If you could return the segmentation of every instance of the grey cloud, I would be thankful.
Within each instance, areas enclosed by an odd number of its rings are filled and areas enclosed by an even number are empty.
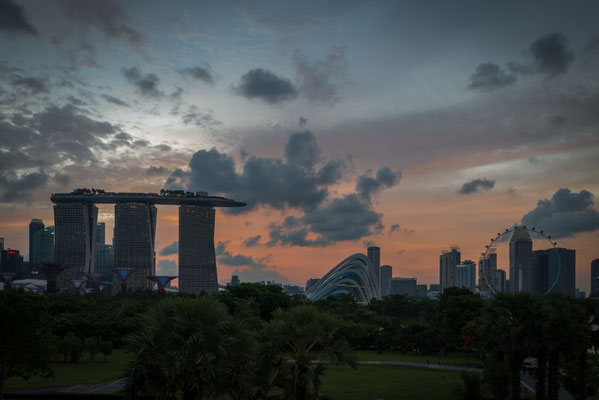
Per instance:
[[[48,93],[49,91],[48,85],[45,79],[30,77],[21,77],[19,76],[14,78],[11,82],[14,87],[22,88],[28,91],[32,95],[43,93]]]
[[[177,264],[174,260],[162,259],[164,260],[159,260],[157,264],[156,269],[159,275],[171,276],[175,276],[178,275],[178,268]]]
[[[363,175],[358,178],[356,190],[361,197],[365,199],[370,199],[372,195],[385,188],[389,188],[398,183],[401,178],[401,171],[393,172],[389,167],[382,167],[377,172],[376,177],[372,177],[368,175]]]
[[[395,224],[391,225],[389,233],[391,234],[392,233],[396,231],[399,231],[400,227],[400,225],[398,224]]]
[[[290,80],[279,76],[268,70],[259,68],[249,71],[241,77],[241,82],[233,88],[236,93],[249,99],[257,98],[271,104],[280,103],[289,100],[294,100],[297,96],[297,90]]]
[[[176,87],[176,90],[168,96],[172,99],[175,100],[180,100],[183,92],[185,91],[180,87]],[[173,110],[171,110],[171,114],[176,115],[178,112],[178,108],[177,109],[173,108]],[[174,107],[178,107],[179,106],[176,106]],[[175,111],[174,113],[172,112]]]
[[[147,175],[165,175],[171,171],[167,168],[163,166],[157,166],[159,167],[154,166],[150,166],[146,172]]]
[[[494,187],[495,181],[484,178],[482,179],[476,179],[469,182],[463,184],[461,188],[459,189],[458,193],[462,195],[467,195],[490,190]]]
[[[306,126],[306,125],[308,121],[305,117],[301,116],[300,116],[298,121],[298,125],[302,127]]]
[[[68,0],[60,3],[66,16],[83,32],[87,32],[91,28],[96,29],[108,37],[124,39],[132,45],[137,46],[147,42],[146,36],[131,26],[130,21],[131,17],[123,11],[119,2],[112,0],[108,0],[88,2],[84,2],[76,0]]]
[[[136,139],[138,140],[134,140],[131,144],[131,147],[136,148],[148,147],[150,144],[151,143],[147,140],[143,139]]]
[[[225,242],[218,242],[216,249],[217,261],[219,265],[239,267],[244,266],[248,268],[242,270],[236,269],[233,273],[234,275],[238,275],[242,281],[249,282],[267,280],[275,280],[282,283],[289,283],[288,279],[280,275],[276,270],[276,266],[266,264],[267,259],[261,258],[255,259],[251,256],[247,256],[242,254],[235,254],[228,250],[227,250]]]
[[[176,241],[166,246],[162,249],[159,251],[159,255],[162,256],[166,256],[171,255],[178,254],[179,250],[179,243]]]
[[[29,201],[32,191],[45,187],[50,177],[45,171],[40,170],[40,171],[17,176],[9,171],[4,171],[0,172],[0,186],[3,190],[2,199],[1,197],[2,202],[25,201]]]
[[[68,99],[69,103],[73,105],[78,107],[85,106],[86,104],[85,102],[71,95],[69,95],[67,99]]]
[[[160,145],[155,145],[154,147],[159,150],[164,152],[168,152],[168,151],[172,150],[171,146],[164,144],[158,144]]]
[[[339,100],[339,87],[343,82],[347,74],[347,68],[348,64],[345,55],[345,48],[341,47],[334,47],[329,55],[322,60],[310,61],[301,51],[296,49],[293,56],[293,61],[299,84],[299,92],[308,99],[313,102],[325,103],[331,105],[335,103]]]
[[[534,41],[530,46],[530,51],[534,60],[534,65],[537,71],[551,77],[565,73],[568,67],[574,59],[574,54],[567,49],[568,42],[567,38],[561,33],[551,33],[543,36]]]
[[[21,34],[37,36],[39,31],[30,23],[26,17],[23,7],[12,0],[0,0],[0,30],[12,34]]]
[[[571,237],[582,232],[590,232],[599,229],[599,212],[594,206],[594,197],[592,193],[586,190],[582,190],[578,193],[573,192],[569,189],[565,188],[561,188],[555,192],[550,200],[547,199],[539,200],[536,208],[523,216],[521,221],[523,225],[536,227],[538,230],[542,229],[547,233],[551,234],[553,238]]]
[[[486,63],[482,63],[478,65],[475,71],[470,77],[470,82],[468,86],[469,89],[487,91],[511,85],[516,81],[516,76],[512,74],[508,74],[504,71],[496,64],[490,62]]]
[[[210,68],[211,67],[207,66],[198,66],[181,69],[181,73],[191,77],[195,79],[200,80],[211,85],[214,81],[213,75]]]
[[[159,77],[152,73],[148,73],[144,77],[141,71],[136,67],[122,69],[123,76],[125,77],[127,81],[135,86],[142,95],[149,97],[161,97],[165,94],[157,88],[160,81]]]
[[[189,125],[192,124],[196,126],[207,128],[222,125],[222,122],[218,120],[213,116],[211,111],[204,112],[200,112],[197,107],[198,106],[193,105],[188,108],[187,112],[182,116],[182,120],[185,125]]]
[[[255,246],[255,245],[259,244],[259,242],[262,236],[261,235],[257,235],[252,237],[251,237],[244,241],[244,246],[249,247]]]
[[[108,102],[119,106],[125,107],[129,107],[129,104],[122,100],[116,97],[110,96],[111,95],[102,94],[101,97]]]
[[[343,163],[328,163],[322,169],[317,169],[317,163],[320,158],[320,149],[313,134],[308,131],[293,133],[285,147],[285,159],[250,157],[245,161],[241,173],[237,173],[233,158],[214,149],[197,151],[190,159],[188,177],[190,190],[221,194],[246,201],[249,206],[231,211],[234,212],[246,212],[262,204],[278,209],[293,207],[307,209],[314,208],[328,197],[328,186],[337,182],[342,177],[340,171],[343,167]],[[181,182],[182,175],[171,182]]]
[[[567,120],[565,117],[559,115],[555,115],[557,116],[552,117],[550,121],[553,125],[561,126],[566,125],[568,121]]]

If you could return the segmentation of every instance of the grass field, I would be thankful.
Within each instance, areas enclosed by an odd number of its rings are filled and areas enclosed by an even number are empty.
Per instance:
[[[35,376],[26,381],[20,378],[14,377],[7,380],[5,388],[15,388],[56,387],[105,382],[121,378],[127,365],[130,356],[125,353],[122,349],[112,351],[106,362],[103,355],[97,355],[93,363],[86,353],[79,363],[64,363],[60,362],[54,363],[51,366],[54,371],[54,377],[49,379],[45,379]]]
[[[431,355],[424,355],[415,353],[388,352],[380,354],[375,351],[355,351],[354,354],[358,360],[369,361],[392,361],[415,362],[425,363],[427,359],[432,363],[438,363],[441,358],[443,365],[449,365],[462,367],[481,368],[483,367],[481,360],[475,356],[462,353],[448,353],[447,356],[435,354]]]
[[[417,399],[429,399],[442,400],[455,398],[455,391],[461,384],[460,372],[380,365],[373,366],[367,365],[360,365],[356,370],[346,367],[328,367],[324,374],[322,386],[320,390],[321,394],[333,400],[385,400],[400,399],[404,400]]]

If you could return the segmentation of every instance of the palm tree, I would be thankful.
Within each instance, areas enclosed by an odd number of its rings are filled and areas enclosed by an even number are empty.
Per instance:
[[[168,298],[163,300],[146,314],[144,322],[140,330],[128,338],[128,348],[135,356],[129,367],[126,379],[126,390],[128,397],[134,398],[139,394],[148,394],[161,399],[171,398],[196,399],[203,399],[225,394],[234,399],[250,398],[253,382],[253,370],[252,365],[254,342],[249,330],[245,326],[243,322],[230,316],[225,306],[207,295],[198,299],[178,298]]]
[[[272,341],[273,349],[277,350],[281,358],[275,376],[274,383],[283,389],[285,399],[302,400],[318,397],[318,389],[321,383],[320,378],[325,370],[325,363],[329,362],[338,365],[346,363],[355,368],[355,363],[348,344],[345,340],[339,337],[338,332],[340,325],[339,319],[324,311],[320,311],[313,306],[306,305],[284,310],[278,309],[273,315],[273,319],[270,323],[268,329]],[[315,364],[314,360],[320,361]]]
[[[510,399],[515,400],[520,399],[520,376],[525,358],[531,353],[531,343],[530,339],[535,328],[534,323],[534,310],[535,298],[531,293],[523,292],[514,294],[500,293],[489,302],[481,319],[480,334],[484,349],[489,354],[490,360],[485,366],[485,374],[495,377],[495,383],[498,388],[509,387]]]

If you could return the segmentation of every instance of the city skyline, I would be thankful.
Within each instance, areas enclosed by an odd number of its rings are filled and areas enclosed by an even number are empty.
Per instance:
[[[180,1],[172,7],[156,2],[69,2],[4,0],[10,12],[0,30],[0,40],[7,56],[0,65],[0,232],[6,246],[27,253],[31,218],[53,221],[49,194],[83,186],[133,192],[158,192],[161,188],[201,191],[249,202],[246,210],[233,213],[216,210],[215,247],[219,282],[227,282],[234,273],[245,281],[278,281],[303,285],[308,276],[322,276],[346,256],[376,245],[381,248],[381,264],[392,265],[394,276],[418,276],[419,282],[438,283],[440,251],[459,244],[464,259],[477,260],[491,236],[516,224],[537,226],[552,234],[560,247],[576,250],[576,287],[589,291],[591,261],[598,257],[599,217],[595,196],[599,194],[599,118],[596,114],[599,95],[599,41],[595,18],[599,5],[586,3],[574,6],[556,2],[484,4],[468,2],[442,4],[325,2],[237,3],[221,2],[209,6]],[[178,211],[158,205],[155,249],[159,262],[177,261]],[[114,226],[112,207],[98,204],[98,221],[106,222],[106,243],[110,243]]]

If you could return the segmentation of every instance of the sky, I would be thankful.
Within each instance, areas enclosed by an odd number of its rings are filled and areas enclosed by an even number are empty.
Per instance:
[[[450,246],[459,245],[464,259],[478,259],[491,238],[508,227],[523,224],[546,230],[560,246],[576,249],[577,287],[589,291],[590,261],[599,257],[599,157],[599,3],[592,1],[481,2],[477,1],[304,1],[142,1],[0,0],[0,234],[7,246],[28,251],[28,223],[33,217],[54,224],[50,194],[87,186],[112,191],[157,192],[163,188],[203,191],[249,203],[244,209],[217,210],[215,239],[219,279],[223,284],[235,273],[244,281],[272,280],[302,285],[310,277],[319,277],[350,255],[374,245],[381,247],[381,263],[392,265],[394,277],[417,277],[419,283],[439,283],[439,254]],[[177,262],[178,213],[175,207],[159,206],[156,247],[159,251],[159,273],[175,273]],[[113,207],[100,205],[99,221],[106,221],[108,234],[114,224]],[[499,267],[507,270],[507,252],[498,248]],[[545,248],[548,244],[535,240],[535,248]]]

